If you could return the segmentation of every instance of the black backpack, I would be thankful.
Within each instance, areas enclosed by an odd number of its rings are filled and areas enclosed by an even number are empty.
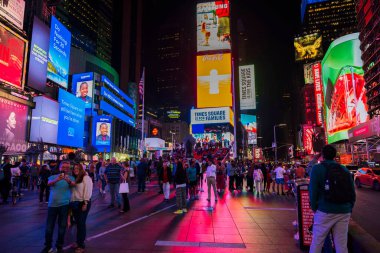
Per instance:
[[[326,169],[324,188],[324,192],[325,200],[329,202],[334,203],[340,204],[352,202],[355,200],[355,191],[352,185],[351,174],[342,168],[340,164],[334,163],[328,163],[322,162],[322,164]]]

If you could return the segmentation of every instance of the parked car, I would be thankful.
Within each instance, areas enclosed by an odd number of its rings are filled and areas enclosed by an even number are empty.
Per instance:
[[[355,174],[354,181],[356,186],[359,188],[362,186],[368,186],[378,191],[380,191],[380,168],[359,168]]]

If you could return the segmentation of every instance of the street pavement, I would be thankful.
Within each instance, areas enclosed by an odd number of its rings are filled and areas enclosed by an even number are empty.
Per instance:
[[[380,241],[380,220],[379,216],[380,212],[380,193],[370,188],[366,188],[362,188],[356,189],[357,198],[353,212],[352,219],[359,225],[367,232],[371,235],[378,241]]]
[[[175,203],[175,190],[172,189],[170,202],[163,202],[163,195],[158,194],[157,182],[153,181],[147,188],[147,193],[137,193],[136,185],[132,185],[130,197],[131,211],[123,214],[116,208],[107,208],[109,204],[109,195],[101,196],[95,188],[92,204],[87,223],[87,231],[86,252],[198,252],[226,252],[295,253],[302,252],[293,237],[297,229],[291,224],[297,217],[294,197],[288,196],[279,196],[268,193],[258,197],[244,191],[231,193],[227,192],[220,196],[219,202],[215,202],[213,196],[210,204],[207,200],[207,189],[200,194],[200,200],[190,201],[188,213],[178,215],[172,214],[176,210]],[[4,253],[13,252],[40,252],[43,247],[45,226],[47,214],[47,204],[39,205],[37,191],[33,192],[24,192],[24,198],[14,206],[8,205],[0,207],[0,220],[1,224],[0,237],[0,252]],[[72,227],[67,230],[65,242],[65,252],[75,252],[69,247],[75,240],[76,228]],[[53,238],[55,243],[56,231]]]

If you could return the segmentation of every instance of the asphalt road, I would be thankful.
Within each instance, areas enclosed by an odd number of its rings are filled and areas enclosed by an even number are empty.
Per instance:
[[[370,188],[366,188],[362,188],[356,189],[357,199],[353,212],[353,220],[356,222],[364,229],[379,241],[380,241],[380,191],[376,191]]]

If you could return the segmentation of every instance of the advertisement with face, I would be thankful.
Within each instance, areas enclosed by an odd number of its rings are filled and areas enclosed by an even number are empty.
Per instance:
[[[20,29],[22,30],[23,29],[23,25],[25,8],[25,1],[23,0],[2,0],[4,1],[0,1],[0,14],[3,18],[4,17],[15,25]]]
[[[74,147],[83,147],[84,128],[85,108],[85,103],[80,99],[62,89],[59,89],[58,101],[59,103],[59,116],[58,139],[58,144],[60,145]]]
[[[369,120],[365,82],[363,77],[364,73],[362,66],[360,46],[360,42],[358,38],[358,33],[354,33],[339,38],[332,42],[325,56],[322,61],[322,79],[324,94],[324,112],[325,116],[327,137],[328,143],[333,143],[342,140],[348,139],[348,130],[353,127],[365,122]]]
[[[59,106],[58,102],[43,96],[34,97],[33,101],[36,103],[36,107],[32,111],[32,118],[31,123],[30,138],[29,138],[31,142],[37,142],[41,140],[46,143],[57,144],[57,139],[59,116]]]
[[[92,140],[93,145],[97,147],[98,151],[103,152],[109,152],[111,144],[112,118],[111,116],[94,116],[93,119],[93,138],[92,136],[93,142]]]
[[[49,35],[50,31],[49,27],[45,25],[42,21],[35,16],[33,23],[33,28],[31,44],[30,51],[30,56],[28,72],[28,81],[27,85],[39,91],[44,92],[45,90],[47,75],[47,65],[49,45]]]
[[[23,89],[25,78],[25,73],[24,73],[26,62],[27,48],[27,41],[19,36],[13,32],[7,27],[0,23],[0,81],[10,85],[14,86],[19,89]]]
[[[93,90],[94,77],[94,73],[93,72],[90,72],[86,73],[74,74],[72,77],[72,91],[75,96],[85,102],[85,107],[87,108],[91,108],[92,106]]]
[[[257,143],[257,129],[256,116],[254,115],[245,114],[241,114],[241,122],[243,125],[245,129],[248,134],[248,144],[252,145],[256,145]]]
[[[8,147],[6,154],[14,154],[18,153],[25,152],[27,148],[26,137],[26,132],[28,112],[28,106],[24,105],[2,98],[0,98],[0,143]]]
[[[322,40],[322,35],[320,35],[316,33],[312,34],[311,34],[301,37],[299,37],[294,39],[295,54],[295,59],[296,61],[300,61],[312,59],[317,59],[322,57],[323,55]]]
[[[229,0],[223,0],[221,1],[215,1],[203,3],[197,3],[197,52],[209,51],[218,50],[231,50],[230,21],[230,17]]]
[[[218,54],[197,56],[197,108],[213,107],[217,107],[232,106],[231,79],[231,56],[230,52],[225,54]]]
[[[47,77],[50,80],[65,88],[69,87],[68,86],[69,64],[70,57],[71,34],[67,28],[62,24],[58,20],[58,19],[53,16],[51,18],[51,22],[48,60]]]

